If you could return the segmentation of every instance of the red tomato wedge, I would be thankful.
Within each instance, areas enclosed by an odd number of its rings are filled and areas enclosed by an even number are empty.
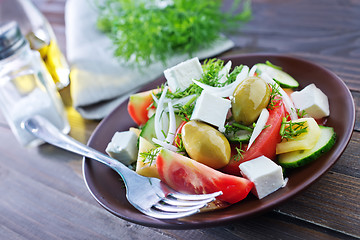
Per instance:
[[[187,122],[185,121],[183,121],[179,126],[176,131],[175,138],[173,144],[174,146],[179,147],[181,144],[181,131],[183,127]]]
[[[156,88],[155,90],[151,90],[144,92],[137,93],[130,96],[128,104],[128,110],[129,114],[136,124],[140,126],[140,125],[144,125],[148,120],[149,119],[148,114],[150,105],[153,103],[153,99],[151,94],[153,91],[154,95],[158,90]]]
[[[244,162],[259,157],[263,155],[271,159],[275,160],[276,154],[276,144],[281,141],[280,130],[282,120],[286,113],[284,105],[281,101],[280,104],[274,108],[269,110],[269,116],[268,120],[266,124],[268,127],[263,130],[252,145],[249,150],[245,151],[242,159],[237,159],[231,158],[229,164],[220,170],[226,173],[240,176],[239,165]]]
[[[157,157],[156,163],[159,174],[162,181],[172,188],[180,192],[192,194],[200,194],[211,193],[219,191],[224,193],[216,199],[232,204],[241,201],[246,197],[253,187],[253,183],[245,178],[225,174],[177,153],[164,149],[163,148]]]

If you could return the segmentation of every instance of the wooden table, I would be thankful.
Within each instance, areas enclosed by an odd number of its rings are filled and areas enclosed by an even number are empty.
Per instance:
[[[234,222],[225,226],[194,230],[164,230],[145,227],[128,222],[116,217],[105,210],[92,198],[83,181],[81,168],[82,158],[49,145],[31,149],[22,148],[15,139],[8,125],[1,115],[0,120],[0,239],[193,239],[345,239],[360,238],[360,166],[359,162],[360,118],[357,111],[355,128],[350,142],[346,150],[333,168],[318,181],[300,195],[266,214],[239,222]],[[237,46],[225,55],[251,52],[282,53],[313,61],[329,69],[341,77],[350,89],[356,104],[360,104],[360,1],[352,0],[289,0],[253,0],[253,18],[239,33],[232,36]],[[33,0],[49,20],[55,30],[61,49],[65,52],[66,47],[65,40],[64,12],[65,0]],[[71,106],[67,88],[61,91],[66,104],[72,129],[69,135],[85,143],[99,122],[83,119]]]

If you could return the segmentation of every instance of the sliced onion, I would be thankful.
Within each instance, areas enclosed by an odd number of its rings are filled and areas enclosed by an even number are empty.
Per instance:
[[[249,73],[249,77],[250,77],[254,76],[257,69],[257,65],[252,65],[254,66],[250,69]]]
[[[245,65],[244,65],[242,69],[238,75],[237,74],[236,80],[232,83],[223,87],[213,87],[195,80],[193,80],[193,82],[208,92],[216,96],[221,97],[227,97],[231,96],[238,85],[244,80],[248,77],[249,67]]]
[[[169,115],[169,119],[170,117],[169,124],[169,128],[165,142],[170,143],[172,143],[173,142],[175,138],[176,128],[176,123],[175,114],[172,103],[170,102],[168,103]]]
[[[168,86],[165,86],[163,91],[158,102],[158,103],[155,114],[155,121],[154,126],[157,139],[164,141],[165,140],[165,136],[163,134],[163,125],[160,118],[161,118],[161,116],[164,112],[164,102],[165,98],[168,88]]]
[[[217,81],[220,83],[223,83],[227,81],[228,77],[226,76],[228,75],[232,65],[232,62],[230,61],[228,61],[226,65],[219,71],[218,76],[219,77],[221,78]]]
[[[291,120],[297,120],[298,118],[295,107],[291,99],[290,98],[282,88],[267,74],[264,71],[259,77],[266,81],[267,83],[275,85],[273,84],[276,84],[277,85],[283,101],[286,109],[287,111],[290,115]]]
[[[189,95],[185,97],[174,100],[171,100],[173,106],[179,105],[183,106],[187,103],[195,96],[197,95],[195,94],[191,94],[193,95]]]
[[[256,125],[254,129],[250,138],[249,143],[247,149],[248,150],[255,140],[260,134],[264,128],[269,117],[269,112],[265,107],[261,112],[259,117],[256,123]]]
[[[155,138],[152,139],[152,140],[154,143],[159,145],[164,148],[174,152],[177,152],[179,149],[173,145],[170,144]]]
[[[154,102],[158,105],[159,99],[152,93],[154,92],[151,92],[151,96],[152,96]]]

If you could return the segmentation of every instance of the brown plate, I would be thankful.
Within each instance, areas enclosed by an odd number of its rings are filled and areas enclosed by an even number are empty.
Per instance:
[[[333,127],[338,136],[335,146],[327,153],[309,165],[290,172],[287,186],[260,200],[252,196],[228,208],[212,212],[198,214],[181,220],[160,220],[149,217],[141,213],[126,201],[124,186],[118,174],[109,168],[95,161],[85,158],[83,162],[83,172],[85,181],[94,198],[107,210],[125,220],[147,226],[162,228],[181,229],[217,226],[259,214],[271,209],[299,193],[315,181],[328,170],[337,160],[346,148],[352,134],[355,120],[355,111],[353,99],[349,90],[341,79],[333,73],[318,65],[307,61],[288,56],[278,55],[251,54],[228,57],[223,60],[232,60],[233,66],[244,64],[250,66],[268,60],[282,68],[300,82],[300,89],[314,82],[329,98],[331,114],[326,125]],[[107,145],[116,131],[124,131],[135,125],[128,114],[127,109],[127,101],[117,107],[114,111],[99,124],[90,138],[88,145],[104,153]],[[166,80],[163,76],[147,86],[142,90],[155,88]]]

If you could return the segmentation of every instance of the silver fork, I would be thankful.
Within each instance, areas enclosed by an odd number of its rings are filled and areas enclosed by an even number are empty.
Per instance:
[[[143,213],[152,217],[160,219],[173,219],[185,217],[199,212],[202,207],[204,207],[222,193],[221,191],[210,194],[194,195],[180,193],[172,189],[158,179],[154,178],[143,177],[130,169],[118,161],[98,151],[87,146],[64,134],[43,117],[37,115],[29,118],[22,122],[22,127],[37,137],[51,144],[61,148],[98,161],[108,166],[117,172],[122,178],[126,187],[126,196],[129,202],[137,209]]]

